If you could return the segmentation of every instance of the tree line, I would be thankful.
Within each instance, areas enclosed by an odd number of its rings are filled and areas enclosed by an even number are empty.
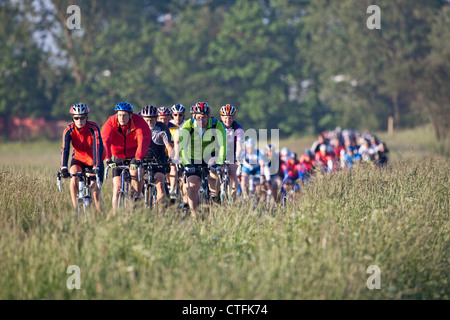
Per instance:
[[[450,127],[450,96],[447,92],[450,75],[450,3],[444,0],[376,0],[370,1],[348,0],[260,0],[256,1],[236,0],[107,1],[55,0],[0,0],[0,117],[45,117],[49,119],[68,119],[69,105],[79,101],[90,105],[92,118],[101,124],[113,112],[115,104],[125,100],[140,110],[144,105],[170,106],[178,102],[188,107],[198,101],[206,101],[213,107],[213,115],[218,116],[220,105],[233,104],[238,108],[237,120],[248,128],[279,128],[282,135],[313,133],[338,126],[359,129],[386,130],[388,117],[392,115],[396,128],[403,128],[430,123],[438,139],[448,138]],[[365,24],[370,15],[366,11],[369,5],[379,5],[381,29],[369,29]],[[67,8],[73,4],[80,8],[80,29],[69,29]]]

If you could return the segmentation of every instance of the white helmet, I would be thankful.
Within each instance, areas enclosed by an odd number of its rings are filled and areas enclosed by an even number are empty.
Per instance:
[[[255,140],[251,139],[253,138],[248,138],[244,143],[245,147],[249,147],[254,148],[256,143]]]
[[[288,156],[291,152],[289,148],[287,147],[283,147],[281,150],[280,154],[282,155],[280,156]]]

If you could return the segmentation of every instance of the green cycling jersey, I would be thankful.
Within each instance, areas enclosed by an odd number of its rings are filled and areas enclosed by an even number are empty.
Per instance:
[[[226,136],[223,124],[212,116],[208,121],[206,128],[202,131],[198,126],[196,119],[190,119],[186,121],[180,131],[179,143],[180,157],[183,165],[206,162],[214,153],[217,157],[216,164],[221,165],[224,163],[226,156]]]

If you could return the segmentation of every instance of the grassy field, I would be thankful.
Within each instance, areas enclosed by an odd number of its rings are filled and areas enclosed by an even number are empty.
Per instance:
[[[450,200],[449,196],[450,162],[445,145],[435,143],[428,129],[395,133],[393,137],[380,134],[391,150],[393,160],[392,171],[357,167],[353,171],[318,177],[309,185],[303,188],[299,197],[285,208],[269,213],[261,208],[253,209],[246,203],[213,208],[205,220],[181,219],[175,209],[170,208],[162,218],[140,210],[128,215],[111,216],[111,180],[104,184],[103,193],[107,218],[91,216],[89,222],[78,222],[70,207],[68,181],[63,181],[64,193],[57,191],[55,175],[59,165],[60,143],[1,143],[0,148],[0,266],[0,299],[228,299],[276,299],[291,300],[314,299],[449,299]],[[78,265],[81,272],[81,290],[69,290],[66,283],[70,275],[66,272],[69,265]],[[368,289],[366,282],[372,274],[365,271],[372,265],[379,266],[381,289]],[[312,144],[314,137],[281,141],[299,153]]]

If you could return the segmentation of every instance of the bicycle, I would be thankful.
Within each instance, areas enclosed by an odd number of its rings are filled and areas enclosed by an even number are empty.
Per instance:
[[[157,205],[157,194],[156,185],[154,177],[153,167],[157,167],[161,168],[163,166],[154,158],[150,159],[144,159],[143,167],[144,171],[144,201],[146,208],[151,209]]]
[[[199,196],[199,203],[200,211],[203,212],[205,208],[209,203],[211,198],[210,193],[210,191],[208,181],[209,172],[217,172],[221,169],[219,167],[215,169],[211,168],[210,170],[207,165],[203,165],[199,168],[200,172],[200,180],[201,182],[200,187],[198,192]],[[189,173],[189,169],[198,170],[194,168],[186,168],[185,170]],[[185,174],[184,183],[187,183],[187,179]]]
[[[218,170],[219,181],[220,185],[220,189],[221,203],[223,203],[228,202],[232,200],[231,193],[231,188],[229,176],[229,164],[231,164],[234,162],[225,161],[224,164],[221,169]]]
[[[97,185],[101,191],[102,185],[98,173],[92,170],[86,169],[82,172],[78,172],[75,174],[70,174],[70,178],[75,177],[79,178],[78,187],[77,210],[77,222],[79,221],[79,217],[81,209],[82,208],[85,215],[85,220],[88,221],[87,212],[91,204],[91,187],[90,187],[88,174],[93,174],[95,173]],[[62,192],[61,177],[61,172],[57,172],[57,186],[60,192]]]
[[[125,212],[129,206],[133,207],[134,201],[136,199],[131,199],[132,192],[130,192],[131,184],[131,178],[129,161],[124,161],[125,165],[117,165],[115,168],[121,169],[121,185],[119,191],[118,197],[117,210],[120,210],[122,203],[124,210]],[[141,182],[141,167],[138,167],[138,181]],[[107,180],[108,174],[110,167],[108,166],[105,173],[105,181]]]

